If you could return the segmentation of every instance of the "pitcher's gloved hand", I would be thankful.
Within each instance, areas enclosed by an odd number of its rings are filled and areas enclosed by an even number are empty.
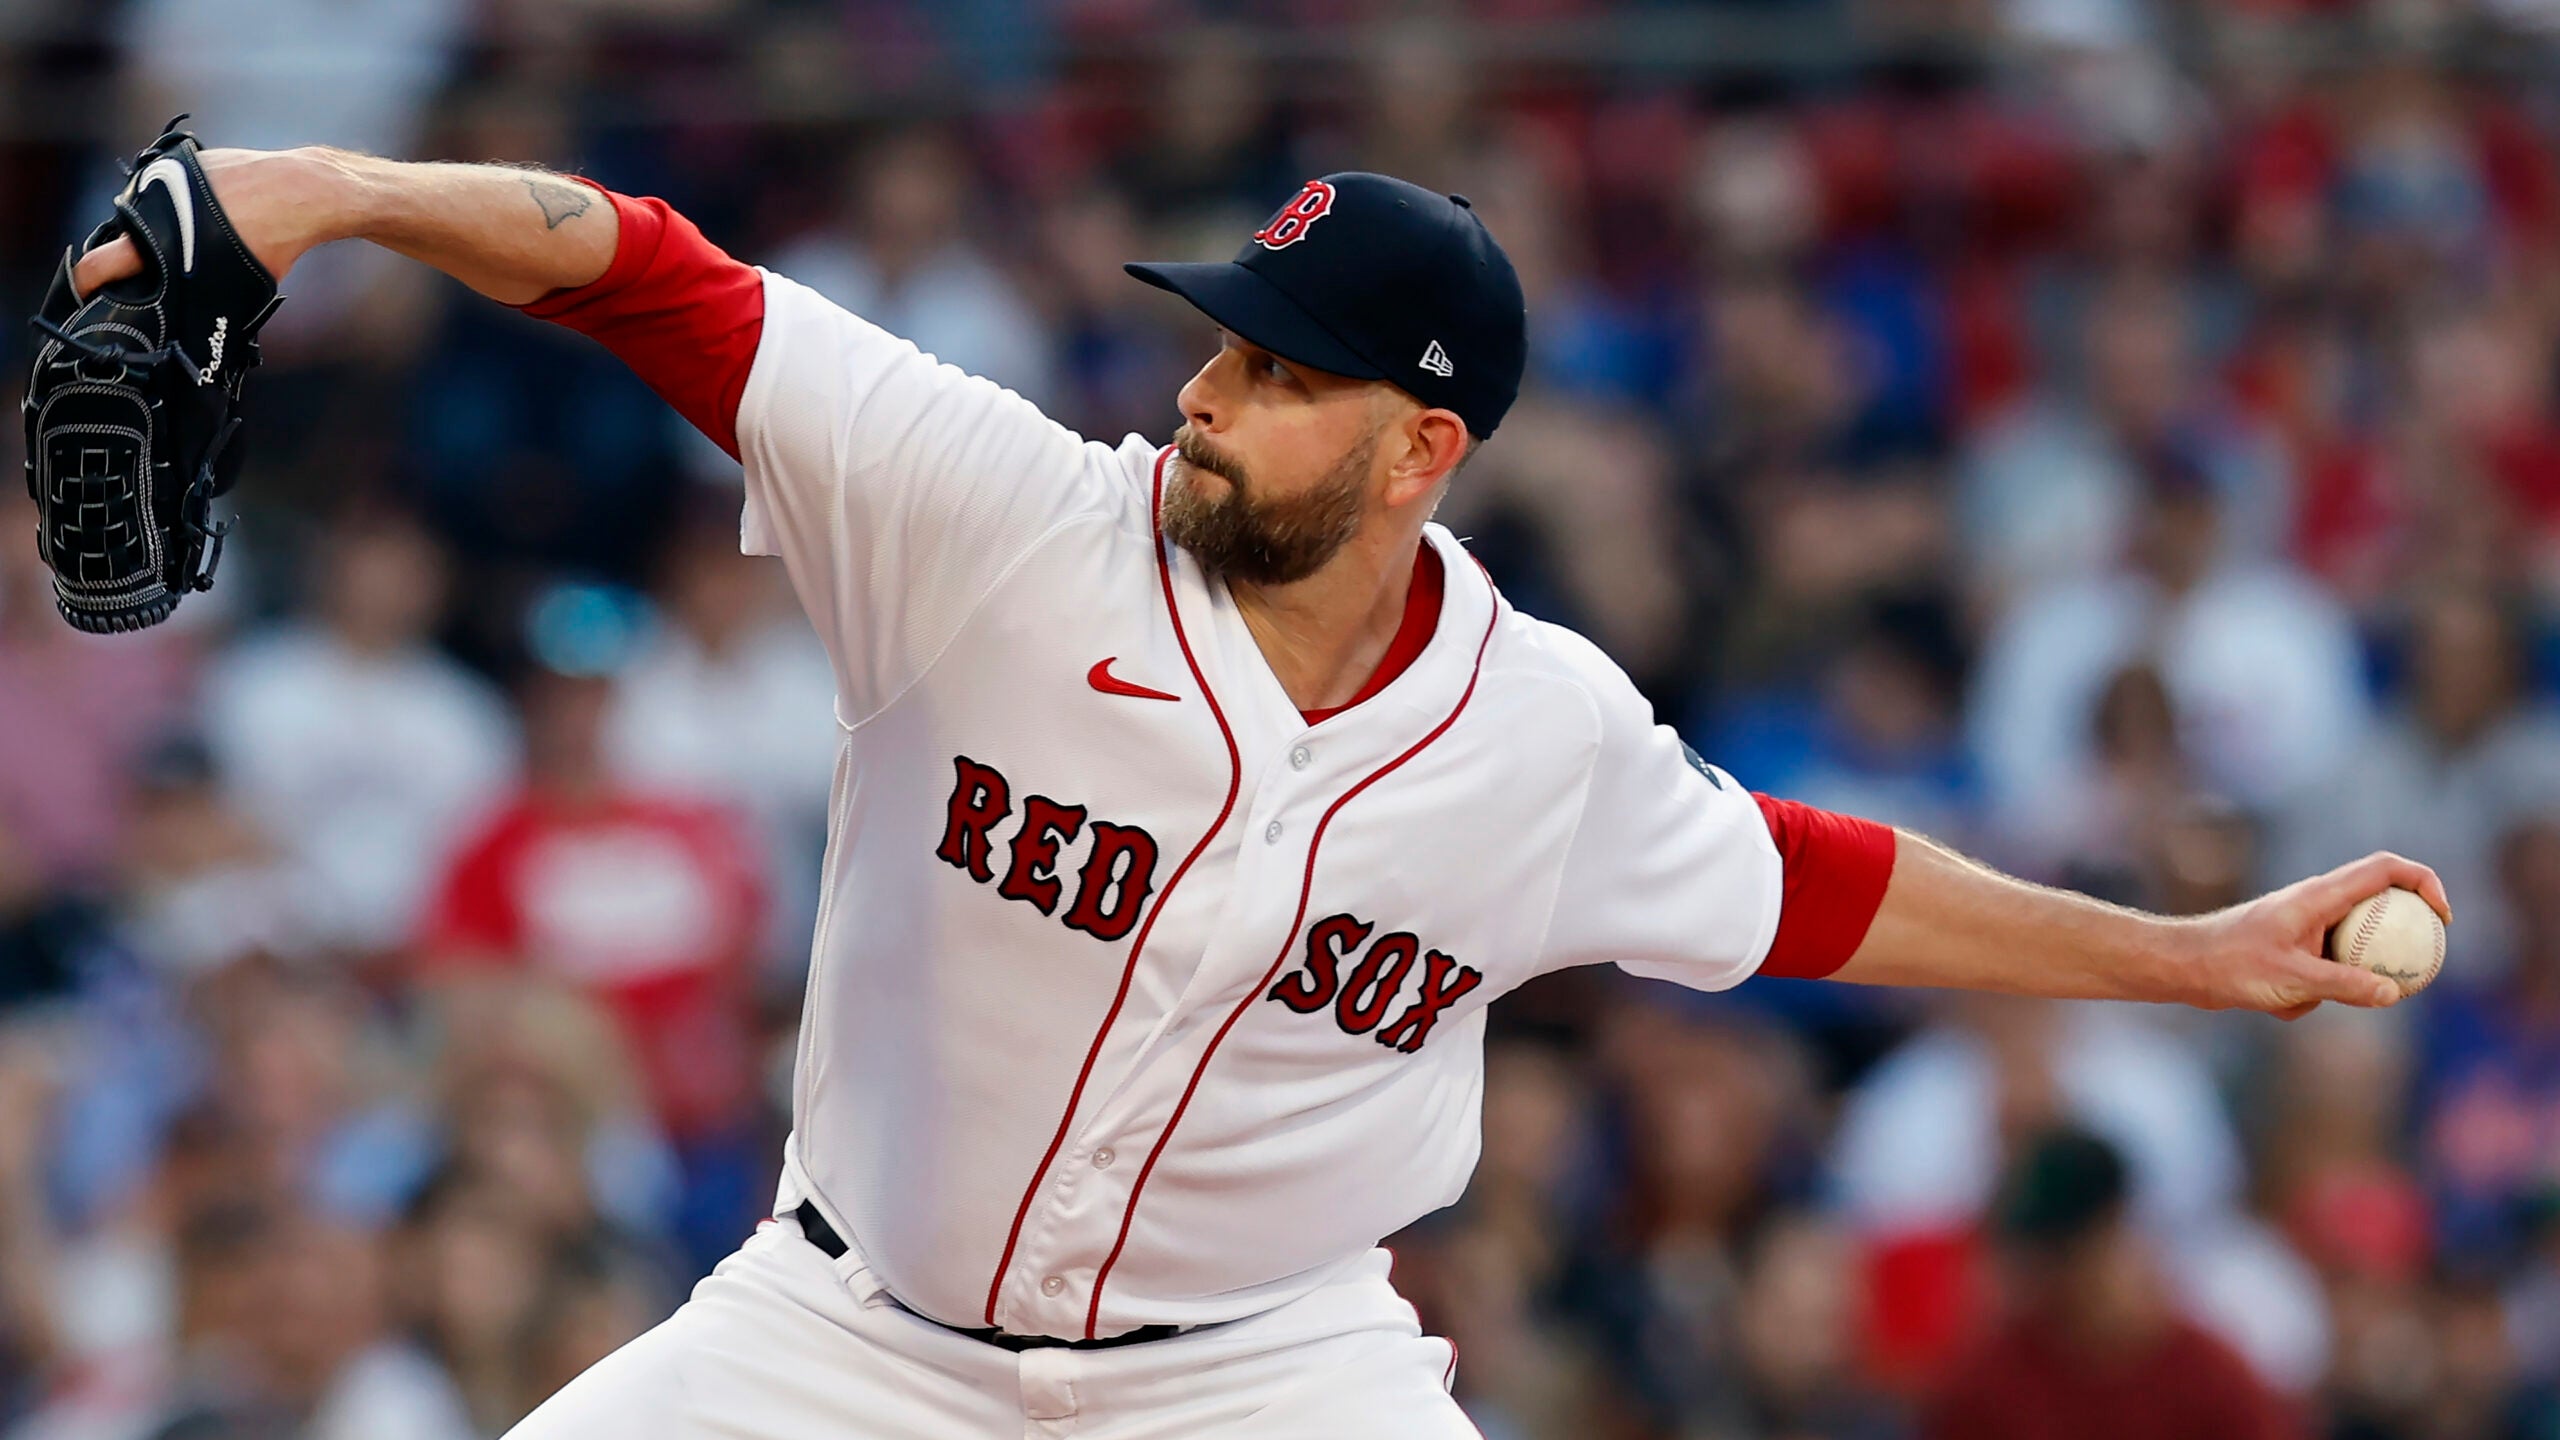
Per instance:
[[[206,178],[194,136],[171,128],[136,156],[112,217],[80,249],[67,253],[34,324],[39,340],[24,403],[27,481],[39,513],[39,553],[53,571],[58,607],[72,626],[97,633],[140,629],[165,619],[187,592],[210,588],[225,528],[211,520],[211,501],[236,483],[242,457],[240,400],[246,373],[258,363],[257,333],[281,301],[274,277],[236,233]],[[139,254],[139,270],[81,297],[73,281],[78,256],[120,238]]]

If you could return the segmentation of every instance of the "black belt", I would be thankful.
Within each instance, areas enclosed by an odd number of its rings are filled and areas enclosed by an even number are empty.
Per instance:
[[[1180,1333],[1184,1327],[1158,1323],[1100,1339],[1072,1339],[1043,1335],[1017,1335],[993,1328],[942,1327],[957,1334],[1013,1352],[1051,1348],[1078,1350],[1101,1350],[1165,1339]],[[841,1259],[850,1249],[811,1201],[802,1201],[791,1213],[801,1226],[805,1238],[832,1259]]]

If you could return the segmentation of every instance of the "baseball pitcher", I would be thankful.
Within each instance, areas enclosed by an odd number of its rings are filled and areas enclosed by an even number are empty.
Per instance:
[[[1485,1007],[1537,974],[1592,963],[1714,990],[1763,974],[2302,1013],[2318,1003],[2391,1004],[2392,982],[2322,958],[2323,932],[2360,899],[2397,884],[2450,913],[2431,871],[2379,854],[2217,915],[2173,921],[2006,879],[1916,836],[1756,794],[1684,746],[1592,643],[1516,611],[1432,511],[1513,402],[1525,362],[1524,296],[1506,254],[1465,200],[1363,172],[1311,179],[1226,263],[1129,266],[1208,315],[1222,338],[1179,393],[1171,444],[1088,439],[789,280],[731,259],[664,203],[517,167],[394,163],[337,151],[205,152],[210,195],[273,277],[322,242],[368,239],[607,345],[744,467],[743,548],[780,558],[834,664],[841,747],[776,1214],[667,1321],[570,1385],[517,1428],[521,1439],[959,1440],[1473,1436],[1448,1392],[1457,1359],[1394,1291],[1378,1240],[1461,1195],[1477,1156]],[[111,238],[79,260],[77,291],[148,282],[147,254]]]

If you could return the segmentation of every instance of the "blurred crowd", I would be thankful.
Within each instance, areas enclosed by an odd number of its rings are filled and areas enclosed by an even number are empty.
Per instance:
[[[24,314],[137,145],[183,110],[213,143],[541,162],[673,201],[717,240],[1026,395],[1089,436],[1168,432],[1175,389],[1215,342],[1194,314],[1121,276],[1123,259],[1222,257],[1308,174],[1369,167],[1468,195],[1519,264],[1532,306],[1530,384],[1443,509],[1520,607],[1591,633],[1701,751],[1756,788],[1924,830],[2030,877],[2170,913],[2199,913],[2383,846],[2437,866],[2459,912],[2445,979],[2396,1012],[2271,1020],[1756,982],[1707,998],[1593,971],[1549,978],[1495,1009],[1481,1170],[1464,1202],[1394,1239],[1398,1282],[1460,1350],[1457,1392],[1491,1440],[2551,1439],[2560,1436],[2560,45],[2553,0],[1247,0],[0,0],[0,310]],[[251,392],[256,444],[219,588],[150,633],[94,641],[56,619],[18,487],[0,484],[0,1435],[28,1440],[455,1440],[496,1435],[581,1367],[664,1314],[770,1205],[835,747],[828,668],[772,565],[736,554],[737,473],[599,351],[380,254],[342,246],[298,268]],[[23,380],[25,336],[0,326],[0,387]]]

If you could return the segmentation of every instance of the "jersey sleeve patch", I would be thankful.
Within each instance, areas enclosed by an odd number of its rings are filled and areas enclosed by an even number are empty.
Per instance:
[[[1687,763],[1719,790],[1728,789],[1727,778],[1719,769],[1710,763],[1693,747],[1683,740],[1680,748]]]

